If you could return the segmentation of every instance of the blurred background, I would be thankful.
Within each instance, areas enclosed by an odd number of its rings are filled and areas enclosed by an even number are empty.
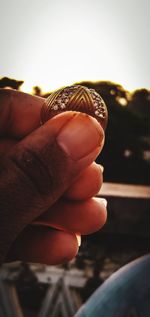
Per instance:
[[[65,308],[60,305],[60,311],[53,311],[54,316],[73,316],[75,312],[97,287],[116,270],[133,259],[149,252],[150,235],[149,231],[150,211],[150,69],[150,45],[148,40],[150,25],[149,15],[150,5],[148,0],[131,1],[85,0],[80,1],[58,0],[26,0],[0,1],[1,5],[0,18],[1,45],[0,56],[0,88],[7,88],[20,90],[39,96],[47,97],[54,90],[61,87],[77,83],[96,90],[103,98],[107,105],[109,116],[105,145],[101,154],[96,161],[104,166],[104,185],[99,195],[108,199],[108,221],[101,231],[82,239],[82,244],[76,259],[65,265],[53,267],[21,263],[6,265],[1,269],[0,288],[1,300],[4,306],[10,307],[6,316],[12,316],[12,311],[16,311],[13,316],[18,316],[17,311],[24,316],[37,316],[37,313],[47,316],[48,310],[52,312],[58,304],[59,294],[63,295]],[[45,312],[43,307],[47,307],[49,302],[49,307]],[[55,303],[52,309],[51,302]]]

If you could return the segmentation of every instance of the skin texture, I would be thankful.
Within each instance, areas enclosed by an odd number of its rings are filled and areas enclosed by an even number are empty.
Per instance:
[[[0,262],[9,261],[20,260],[50,264],[56,264],[66,262],[75,256],[78,250],[78,245],[76,237],[76,233],[81,234],[88,234],[98,230],[102,227],[106,220],[106,208],[101,200],[93,198],[99,190],[102,184],[102,171],[94,161],[102,149],[104,142],[104,134],[103,130],[95,119],[82,113],[72,112],[66,112],[58,115],[40,126],[40,111],[45,99],[11,90],[0,90]]]

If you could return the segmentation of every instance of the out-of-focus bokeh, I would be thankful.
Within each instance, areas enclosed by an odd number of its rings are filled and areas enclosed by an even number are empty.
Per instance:
[[[20,263],[16,263],[3,266],[0,277],[1,295],[1,301],[5,308],[8,306],[9,308],[6,316],[10,317],[14,310],[17,317],[18,310],[24,316],[33,317],[38,315],[40,317],[46,316],[52,312],[54,317],[69,316],[73,317],[75,313],[90,296],[113,272],[117,270],[125,264],[136,258],[149,252],[150,238],[149,230],[150,212],[150,180],[149,176],[150,158],[150,90],[146,89],[140,89],[130,92],[126,90],[120,85],[110,81],[86,81],[77,83],[90,88],[94,88],[102,96],[106,103],[108,108],[109,118],[104,149],[97,159],[98,162],[104,165],[104,184],[98,196],[105,197],[108,201],[108,217],[107,222],[103,229],[96,233],[82,238],[82,243],[79,252],[75,259],[64,265],[54,266],[51,267],[39,264],[35,265]],[[20,90],[24,80],[17,80],[6,77],[0,78],[0,88],[15,89]],[[38,96],[46,97],[50,95],[53,91],[43,92],[40,86],[34,86],[31,93]]]
[[[119,84],[109,81],[98,81],[96,82],[88,81],[77,82],[89,88],[94,88],[103,98],[107,106],[109,115],[108,126],[106,130],[106,139],[104,148],[100,156],[98,157],[97,162],[101,163],[105,167],[104,172],[104,180],[107,182],[115,182],[133,184],[150,185],[149,168],[150,170],[150,90],[142,88],[131,92],[124,89],[124,87]],[[6,88],[21,89],[24,82],[23,80],[19,80],[11,79],[7,77],[0,78],[0,88]],[[33,86],[32,91],[34,95],[46,97],[51,93],[51,91],[43,92],[40,86]]]
[[[1,1],[0,20],[0,40],[1,44],[0,55],[0,88],[7,88],[20,90],[47,98],[54,90],[67,85],[78,84],[95,89],[103,98],[108,108],[109,118],[104,149],[97,159],[98,163],[104,165],[104,184],[98,196],[108,199],[108,219],[103,229],[89,236],[82,237],[82,243],[76,258],[64,265],[50,267],[45,265],[20,263],[4,264],[0,271],[0,316],[12,317],[73,317],[75,313],[96,289],[114,272],[127,263],[150,251],[150,232],[149,228],[150,218],[150,57],[150,46],[149,37],[150,21],[149,16],[150,4],[148,0],[133,1],[107,0],[61,0],[16,0],[10,1]],[[133,306],[131,311],[122,317],[137,317]],[[147,275],[147,284],[150,279]]]

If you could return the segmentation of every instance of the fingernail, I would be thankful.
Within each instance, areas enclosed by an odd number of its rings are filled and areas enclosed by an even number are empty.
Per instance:
[[[81,245],[81,235],[77,234],[76,235],[77,240],[78,244],[78,247],[82,246]]]
[[[76,113],[70,121],[68,121],[66,125],[62,128],[57,137],[57,141],[58,143],[63,149],[72,159],[77,160],[82,158],[89,154],[103,143],[103,131],[96,119],[95,119],[90,116],[86,115],[87,114]]]
[[[98,164],[99,167],[102,173],[103,173],[104,169],[104,166],[100,164]]]
[[[107,206],[107,200],[103,198],[101,198],[101,202],[103,203],[106,208]]]

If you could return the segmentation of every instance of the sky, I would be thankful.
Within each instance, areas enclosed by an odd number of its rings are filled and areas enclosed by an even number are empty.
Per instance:
[[[6,76],[20,80],[24,80],[23,90],[29,92],[32,86],[37,85],[41,86],[44,92],[49,91],[84,80],[108,80],[122,84],[126,90],[133,90],[139,88],[150,88],[150,20],[149,16],[150,8],[150,0],[36,0],[0,0],[0,36],[1,40],[0,57],[0,76]]]

